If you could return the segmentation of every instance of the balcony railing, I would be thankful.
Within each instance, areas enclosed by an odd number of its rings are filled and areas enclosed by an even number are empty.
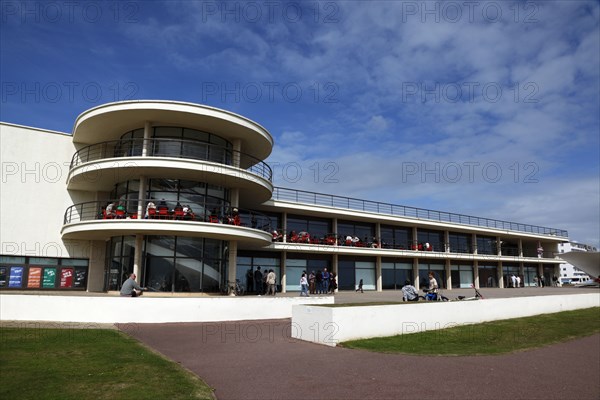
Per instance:
[[[168,220],[204,222],[226,224],[249,227],[271,233],[272,225],[269,217],[257,211],[240,209],[221,204],[215,205],[207,203],[202,204],[194,203],[180,204],[176,201],[158,201],[154,199],[141,200],[121,200],[97,201],[86,202],[73,205],[67,208],[64,217],[64,224],[96,220],[138,220],[138,203],[143,203],[143,210],[141,218],[145,220]],[[149,207],[149,203],[155,205]]]
[[[237,167],[272,181],[272,170],[268,164],[250,155],[222,146],[191,140],[163,138],[157,138],[145,139],[138,138],[104,142],[90,145],[82,148],[73,155],[70,168],[87,162],[109,158],[130,157],[143,157],[144,143],[146,141],[146,157],[164,157],[189,159],[213,162]]]
[[[459,214],[377,202],[352,198],[276,187],[273,193],[272,199],[314,205],[326,206],[352,210],[371,212],[388,215],[417,218],[427,220],[498,229],[568,238],[568,232],[564,230],[525,224]]]

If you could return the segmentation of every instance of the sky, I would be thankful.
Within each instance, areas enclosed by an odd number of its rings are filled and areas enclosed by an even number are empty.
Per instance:
[[[247,1],[129,1],[27,2],[2,0],[0,38],[1,121],[70,133],[77,116],[85,110],[108,102],[141,99],[162,99],[198,103],[229,110],[256,121],[271,133],[276,144],[268,159],[276,186],[510,221],[568,230],[571,240],[600,246],[600,6],[598,1],[466,1],[432,2],[410,1]]]

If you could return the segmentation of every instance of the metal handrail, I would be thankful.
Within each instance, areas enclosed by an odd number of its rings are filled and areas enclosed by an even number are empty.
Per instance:
[[[177,208],[178,201],[149,199],[137,200],[138,199],[123,200],[92,201],[75,204],[67,208],[64,215],[64,225],[85,221],[100,220],[138,220],[138,202],[143,204],[141,219],[146,220],[171,220],[205,222],[236,225],[248,227],[272,233],[272,223],[269,217],[257,211],[237,208],[224,203],[214,204],[207,202],[203,204],[193,203],[181,203],[182,208],[186,206],[190,208],[189,213]],[[156,206],[155,211],[151,212],[148,208],[150,201]],[[112,212],[106,212],[107,204],[112,204]],[[162,211],[165,206],[166,212]]]
[[[492,219],[412,207],[339,196],[291,189],[279,187],[275,187],[272,196],[273,200],[285,200],[300,203],[371,212],[387,215],[408,217],[427,220],[490,228],[501,229],[510,231],[523,232],[568,238],[568,232],[564,230]]]
[[[74,153],[70,165],[70,169],[87,162],[109,158],[134,157],[143,157],[145,147],[147,157],[169,157],[190,159],[208,161],[237,167],[262,177],[272,182],[272,169],[267,163],[248,154],[219,145],[188,139],[152,138],[146,139],[137,138],[102,142],[86,146]]]

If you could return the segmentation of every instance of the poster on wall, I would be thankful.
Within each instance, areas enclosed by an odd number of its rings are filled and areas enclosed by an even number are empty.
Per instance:
[[[10,268],[9,283],[8,287],[13,288],[19,288],[22,286],[22,282],[24,267],[20,266],[12,266]]]
[[[85,288],[86,286],[87,270],[85,269],[76,269],[75,272],[75,278],[73,283],[73,287],[78,288]]]
[[[64,268],[61,270],[60,281],[60,288],[71,288],[73,283],[73,278],[74,272],[73,268]]]
[[[7,278],[8,268],[6,267],[0,267],[0,288],[3,287],[5,287],[7,283]]]
[[[41,267],[30,267],[29,270],[27,285],[27,288],[39,288],[41,283],[42,269]]]
[[[45,268],[44,270],[42,283],[42,287],[45,288],[54,288],[55,286],[56,272],[56,268]]]

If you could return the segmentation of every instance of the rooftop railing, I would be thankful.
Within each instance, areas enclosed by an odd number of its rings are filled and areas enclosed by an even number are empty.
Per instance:
[[[208,161],[237,167],[272,181],[272,170],[268,164],[250,155],[218,145],[192,140],[164,138],[152,138],[148,139],[134,138],[97,143],[81,148],[73,155],[70,168],[87,162],[109,158],[130,157],[142,157],[144,150],[144,142],[146,142],[146,157],[164,157],[179,158]]]
[[[433,221],[505,230],[568,238],[568,234],[566,230],[492,219],[453,213],[432,210],[352,198],[284,188],[275,187],[273,192],[272,199],[313,205],[326,206],[344,209],[370,212],[387,215],[407,217]]]

